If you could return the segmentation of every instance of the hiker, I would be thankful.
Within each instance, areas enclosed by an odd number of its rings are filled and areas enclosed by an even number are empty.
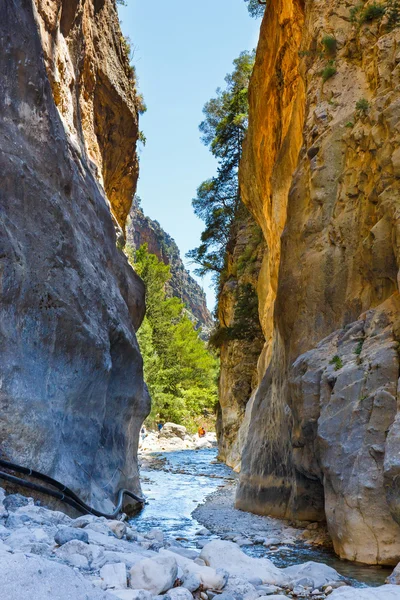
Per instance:
[[[206,433],[206,431],[204,427],[202,426],[201,425],[198,429],[198,434],[200,438],[205,437]]]

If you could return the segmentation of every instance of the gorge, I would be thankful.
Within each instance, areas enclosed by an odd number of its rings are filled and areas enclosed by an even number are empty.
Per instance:
[[[400,3],[396,0],[268,0],[266,5],[250,0],[249,11],[263,15],[256,54],[242,51],[224,89],[206,105],[202,133],[218,162],[217,175],[201,185],[193,205],[201,217],[205,202],[218,200],[201,241],[205,245],[213,237],[224,241],[207,255],[204,245],[188,253],[216,274],[217,304],[214,323],[202,288],[185,266],[177,244],[158,222],[147,217],[136,194],[139,174],[138,141],[143,137],[138,121],[145,107],[130,60],[129,42],[122,33],[117,0],[0,0],[0,173],[0,457],[54,477],[99,511],[113,511],[121,487],[141,495],[140,474],[139,439],[164,416],[175,399],[178,428],[186,425],[193,433],[215,406],[217,355],[220,363],[217,416],[218,458],[238,474],[235,505],[254,525],[252,544],[268,547],[268,558],[238,554],[242,539],[212,531],[197,536],[190,519],[191,538],[136,530],[134,525],[47,510],[44,498],[22,499],[10,485],[0,492],[0,581],[22,553],[37,574],[60,561],[86,580],[77,599],[176,600],[255,600],[259,597],[400,599],[398,568],[380,592],[354,592],[333,569],[320,578],[270,564],[269,525],[282,534],[286,527],[309,532],[327,530],[338,558],[366,565],[393,567],[400,563],[400,199]],[[143,270],[153,262],[165,278],[151,299],[151,281],[130,258],[146,244]],[[171,582],[158,590],[145,587],[146,559]],[[123,564],[119,585],[105,584],[101,569]],[[238,575],[236,560],[256,570],[263,565],[269,576]],[[147,385],[156,390],[161,409],[149,419],[151,400]],[[226,225],[221,216],[227,189],[234,206]],[[157,362],[178,326],[182,326],[166,361]],[[168,325],[149,314],[160,297],[160,312],[170,314]],[[182,473],[164,465],[159,482]],[[258,522],[265,527],[263,540],[256,541]],[[58,528],[72,529],[61,544]],[[227,128],[236,142],[227,151]],[[304,533],[297,533],[286,543],[296,545]],[[208,470],[210,492],[218,488]],[[184,496],[186,516],[192,496]],[[226,465],[215,466],[228,478]]]

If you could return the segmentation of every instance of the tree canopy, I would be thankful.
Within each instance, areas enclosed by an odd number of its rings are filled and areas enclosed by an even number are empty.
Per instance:
[[[234,62],[234,71],[225,77],[225,90],[217,89],[216,96],[205,104],[203,111],[205,117],[199,127],[202,135],[201,139],[218,161],[217,174],[200,185],[197,191],[197,196],[192,202],[195,214],[201,218],[205,224],[200,246],[190,251],[187,256],[198,265],[196,272],[202,276],[208,272],[212,272],[217,283],[225,266],[227,245],[234,236],[232,231],[241,204],[238,181],[238,172],[242,151],[242,147],[248,124],[248,86],[254,63],[255,53],[254,52],[242,52]]]
[[[144,374],[152,399],[152,410],[147,424],[154,425],[157,420],[170,421],[194,428],[205,414],[214,412],[217,401],[217,389],[218,361],[202,340],[189,317],[184,305],[179,299],[167,297],[165,287],[171,276],[169,266],[158,260],[156,256],[148,252],[147,245],[143,245],[135,252],[131,247],[126,250],[130,263],[145,282],[147,314],[138,333],[138,340],[144,362]]]
[[[258,0],[245,0],[245,1],[248,5],[248,10],[251,16],[256,18],[258,17],[262,17],[265,11],[266,3],[267,2],[261,2]]]

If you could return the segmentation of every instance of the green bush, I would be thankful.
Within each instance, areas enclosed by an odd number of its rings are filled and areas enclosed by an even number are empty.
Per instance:
[[[386,9],[384,5],[374,2],[373,4],[366,7],[361,13],[359,19],[359,23],[362,24],[366,22],[370,22],[376,19],[379,19],[383,17],[386,11]]]
[[[356,348],[354,352],[357,356],[361,356],[359,355],[361,354],[364,342],[364,340],[360,340],[358,343]]]
[[[367,113],[370,107],[369,101],[364,98],[361,98],[361,99],[357,101],[356,106],[357,111],[358,111],[365,114]]]
[[[341,359],[338,355],[336,355],[331,359],[330,364],[336,365],[335,366],[335,371],[336,371],[340,370],[343,366],[343,363]]]
[[[330,61],[326,67],[323,70],[321,74],[323,81],[325,82],[332,77],[337,73],[337,69],[334,65],[333,61]]]
[[[391,30],[397,27],[400,23],[400,0],[387,0],[386,6],[387,24],[388,29]]]
[[[324,35],[321,42],[323,46],[326,53],[331,56],[335,54],[337,50],[337,41],[335,37],[331,35]]]

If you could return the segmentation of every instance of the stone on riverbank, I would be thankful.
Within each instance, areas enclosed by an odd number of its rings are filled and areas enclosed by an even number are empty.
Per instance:
[[[295,565],[282,569],[289,577],[291,581],[294,585],[305,585],[301,582],[306,579],[310,581],[310,585],[315,589],[331,583],[343,580],[343,578],[335,569],[324,564],[311,561],[299,565]]]
[[[94,588],[90,582],[85,580],[81,574],[67,566],[35,556],[26,556],[20,553],[13,554],[1,553],[0,564],[1,598],[9,600],[71,600],[71,598],[90,600],[112,600],[114,597],[103,591]]]
[[[178,566],[175,557],[169,555],[161,554],[152,558],[141,560],[130,569],[130,587],[136,589],[144,589],[149,591],[155,595],[162,594],[173,587],[178,573]]]
[[[200,558],[204,559],[206,564],[216,569],[222,568],[226,570],[230,576],[235,576],[249,580],[258,577],[265,583],[277,585],[284,585],[290,582],[289,576],[285,574],[283,570],[278,569],[270,560],[250,557],[242,552],[238,546],[232,542],[219,540],[214,540],[205,546],[200,553]]]
[[[160,550],[160,555],[175,556],[178,565],[183,571],[185,576],[192,574],[199,578],[204,589],[222,590],[226,583],[226,577],[221,573],[217,573],[216,569],[209,566],[204,566],[200,565],[195,562],[180,555],[175,555],[168,550]]]
[[[57,545],[61,546],[68,542],[73,540],[77,540],[81,541],[85,543],[89,543],[89,537],[87,532],[80,529],[75,528],[71,527],[63,527],[58,530],[54,537],[54,539]]]
[[[159,437],[162,438],[169,438],[178,437],[183,440],[187,433],[186,427],[173,423],[167,422],[163,427],[160,432]]]
[[[379,587],[362,589],[349,587],[347,586],[336,589],[329,597],[330,600],[400,600],[400,586],[392,585],[386,585]]]

